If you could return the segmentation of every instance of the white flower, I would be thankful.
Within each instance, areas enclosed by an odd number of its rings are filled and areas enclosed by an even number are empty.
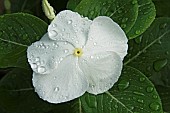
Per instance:
[[[47,101],[51,103],[59,103],[68,101],[74,99],[83,95],[86,91],[92,94],[96,95],[104,92],[110,89],[118,79],[121,73],[122,67],[122,63],[123,59],[127,53],[128,46],[127,43],[127,38],[125,34],[121,28],[113,20],[108,17],[104,16],[100,16],[96,18],[92,21],[87,18],[82,17],[77,13],[67,10],[66,10],[59,13],[54,19],[48,28],[48,33],[43,36],[40,41],[38,41],[29,46],[27,52],[27,57],[33,71],[33,85],[35,88],[35,90],[42,99]]]

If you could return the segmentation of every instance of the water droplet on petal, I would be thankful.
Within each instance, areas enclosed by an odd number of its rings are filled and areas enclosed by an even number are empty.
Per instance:
[[[57,87],[53,90],[56,92],[60,91],[59,90],[59,87]]]
[[[56,24],[52,24],[52,28],[53,26],[54,28],[58,26]]]
[[[91,59],[95,58],[93,57],[95,56],[90,56]]]
[[[46,71],[45,67],[41,66],[40,67],[39,66],[37,70],[39,74],[40,72],[41,74],[45,72]]]
[[[76,41],[77,45],[79,42],[80,41]]]
[[[35,60],[37,62],[41,59],[38,57],[36,57]]]
[[[93,44],[94,46],[98,44],[96,43],[95,41]]]
[[[159,71],[164,67],[167,65],[168,61],[167,59],[163,59],[155,61],[153,65],[154,69],[154,70],[158,72]]]
[[[31,68],[33,69],[37,68],[37,64],[33,63],[31,63]]]
[[[68,20],[68,24],[71,24],[72,22],[72,20]]]
[[[55,37],[59,34],[55,31],[54,30],[50,31],[49,32],[49,37]]]
[[[150,104],[150,108],[155,111],[158,111],[160,108],[160,104],[158,102],[154,102]]]
[[[124,90],[129,87],[129,81],[123,80],[121,80],[118,85],[119,90],[122,90],[120,91]]]
[[[97,55],[96,59],[100,59],[99,55],[98,57]]]
[[[62,57],[58,60],[62,61],[64,59]]]
[[[70,51],[67,49],[63,51],[65,52],[63,53],[68,53]]]

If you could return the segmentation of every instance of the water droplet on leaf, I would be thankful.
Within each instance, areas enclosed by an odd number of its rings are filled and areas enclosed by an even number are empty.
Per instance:
[[[118,85],[119,90],[122,90],[120,91],[124,90],[129,87],[129,81],[123,80],[121,80]]]
[[[154,88],[150,86],[146,88],[146,90],[149,94],[150,93],[154,90]]]
[[[150,104],[150,108],[155,111],[158,111],[160,108],[160,104],[158,102],[154,102]]]
[[[167,65],[168,61],[167,59],[160,59],[162,60],[158,60],[153,63],[154,70],[158,72],[159,71],[164,67]]]

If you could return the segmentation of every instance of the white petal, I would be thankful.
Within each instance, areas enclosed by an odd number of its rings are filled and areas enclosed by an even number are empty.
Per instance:
[[[49,39],[48,34],[45,34],[40,41],[38,41],[34,43],[30,46],[28,47],[27,52],[28,61],[31,66],[32,70],[37,73],[44,74],[48,73],[54,69],[57,68],[58,64],[63,60],[63,58],[73,53],[74,47],[72,45],[67,42],[54,42],[54,41]]]
[[[56,70],[55,69],[52,73],[41,76],[43,75],[35,73],[33,75],[33,85],[35,88],[35,90],[42,99],[47,101],[51,103],[59,103],[68,101],[78,97],[84,94],[88,87],[87,79],[85,77],[82,72],[79,68],[77,64],[78,64],[78,58],[75,57],[71,55],[67,57],[66,57]]]
[[[85,51],[89,51],[83,53],[90,53],[88,54],[95,53],[105,51],[112,51],[117,53],[121,58],[123,60],[124,57],[127,53],[128,46],[127,44],[128,40],[124,32],[118,24],[114,22],[111,18],[103,16],[99,16],[93,20],[92,25],[90,27],[88,38],[87,45],[86,43]]]
[[[87,77],[89,82],[89,87],[87,91],[90,93],[95,94],[99,94],[104,92],[110,89],[117,81],[121,73],[122,67],[122,62],[120,56],[113,52],[101,52],[103,53],[96,54],[92,56],[83,56],[80,60],[79,62],[81,70],[82,70]]]
[[[53,40],[67,41],[71,43],[76,47],[80,47],[84,45],[87,40],[88,33],[89,29],[89,27],[91,24],[91,20],[90,20],[86,18],[81,17],[79,14],[68,10],[63,10],[65,11],[60,12],[54,19],[50,25],[49,24],[48,31],[49,37]]]

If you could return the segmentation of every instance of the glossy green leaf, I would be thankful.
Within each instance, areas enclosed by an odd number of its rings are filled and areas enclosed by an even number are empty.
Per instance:
[[[137,0],[106,0],[82,0],[75,9],[74,11],[78,12],[79,13],[88,18],[93,19],[98,16],[108,16],[110,17],[122,27],[125,32],[128,32],[133,26],[137,18],[138,12],[138,7]]]
[[[79,98],[80,99],[75,100],[71,106],[71,112],[69,113],[153,113],[162,113],[162,105],[158,94],[155,89],[153,84],[151,83],[147,77],[137,70],[131,67],[124,67],[121,77],[120,77],[118,82],[114,85],[112,89],[111,89],[107,92],[103,94],[97,95],[96,96],[91,94],[86,93],[86,94]]]
[[[54,109],[55,109],[56,113],[67,113],[69,107],[68,104],[51,104],[39,98],[39,97],[36,92],[35,94],[33,87],[32,86],[32,71],[23,69],[17,68],[7,74],[4,78],[0,80],[0,106],[5,112],[10,113],[42,113],[50,111]]]
[[[170,106],[169,108],[170,104],[170,87],[157,86],[156,88],[160,96],[162,103],[164,111],[169,112],[170,112]]]
[[[0,16],[0,68],[13,67],[25,67],[27,64],[26,52],[27,46],[31,45],[31,43],[37,41],[35,40],[39,40],[41,36],[45,33],[47,28],[47,24],[38,18],[28,14],[21,13],[17,13],[15,14],[11,14]]]
[[[126,58],[125,65],[129,65],[136,68],[148,76],[151,76],[151,80],[153,80],[155,84],[159,85],[163,85],[168,86],[170,85],[168,82],[170,79],[169,73],[170,73],[170,29],[170,18],[159,18],[155,20],[151,26],[146,32],[136,39],[129,42],[129,49],[128,53],[129,53]]]
[[[74,10],[76,7],[82,0],[69,0],[67,4],[67,9],[72,10]]]
[[[137,19],[134,25],[130,31],[129,31],[127,35],[128,35],[129,39],[135,38],[136,37],[142,34],[151,24],[155,18],[156,14],[155,6],[154,5],[152,1],[153,0],[138,0],[138,7],[139,5],[138,15]]]

